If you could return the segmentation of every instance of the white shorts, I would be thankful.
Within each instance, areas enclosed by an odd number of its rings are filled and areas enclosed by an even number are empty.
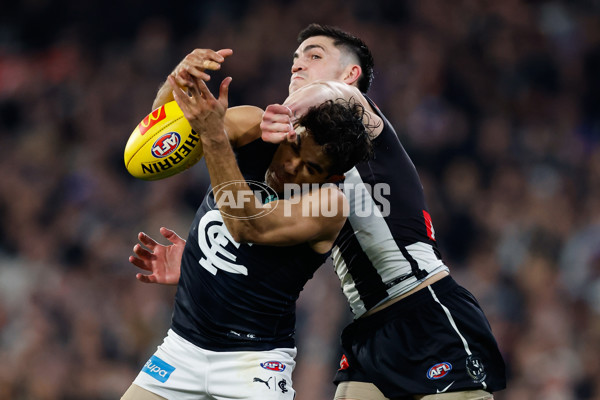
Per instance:
[[[145,389],[168,399],[196,400],[213,399],[220,400],[229,399],[294,400],[295,392],[292,387],[292,374],[295,364],[296,348],[283,348],[266,351],[244,351],[216,352],[203,349],[185,340],[170,329],[167,336],[147,362],[133,383]]]

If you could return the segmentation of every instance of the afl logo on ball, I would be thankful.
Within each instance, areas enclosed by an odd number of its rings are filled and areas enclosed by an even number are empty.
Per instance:
[[[269,362],[260,363],[260,366],[265,369],[273,371],[280,372],[284,371],[286,367],[282,362],[276,361],[267,361]]]
[[[428,370],[427,374],[427,378],[433,380],[442,378],[448,374],[452,369],[452,365],[450,363],[446,362],[442,362],[434,365]]]
[[[181,141],[180,135],[176,132],[171,132],[161,136],[154,144],[152,147],[152,154],[157,158],[163,158],[168,156],[174,152],[177,148]]]

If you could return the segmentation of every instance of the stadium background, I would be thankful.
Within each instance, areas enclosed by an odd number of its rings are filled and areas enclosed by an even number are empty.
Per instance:
[[[166,181],[144,182],[129,177],[123,166],[122,152],[130,131],[149,111],[156,89],[180,59],[195,47],[235,49],[222,70],[233,78],[229,105],[267,105],[285,99],[296,33],[311,21],[336,25],[363,37],[374,53],[377,71],[370,95],[392,121],[421,174],[440,247],[455,278],[477,296],[490,321],[508,365],[508,390],[497,394],[496,399],[600,399],[600,2],[596,0],[560,1],[486,0],[336,1],[111,1],[27,0],[3,4],[0,16],[0,389],[1,399],[118,399],[165,334],[169,323],[174,289],[137,283],[134,268],[126,261],[141,229],[156,237],[160,226],[169,226],[185,236],[197,204],[206,191],[207,175],[203,164]],[[333,386],[330,382],[339,360],[338,336],[350,317],[330,265],[321,269],[302,294],[298,309],[298,363],[294,383],[300,400],[332,399]],[[216,73],[210,87],[223,78]]]

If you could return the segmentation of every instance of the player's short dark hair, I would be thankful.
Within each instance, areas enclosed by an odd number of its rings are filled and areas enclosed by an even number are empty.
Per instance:
[[[362,73],[357,82],[359,90],[364,93],[368,92],[374,77],[374,62],[373,57],[367,45],[359,38],[336,27],[313,23],[309,25],[299,33],[297,40],[299,44],[311,37],[320,36],[324,36],[332,38],[335,46],[342,47],[353,53],[358,57]]]
[[[317,106],[312,107],[299,119],[298,124],[305,127],[318,145],[322,146],[324,154],[329,157],[331,164],[328,169],[329,175],[343,174],[362,161],[367,161],[372,156],[371,127],[365,120],[365,110],[363,106],[352,99],[349,101],[341,99],[327,101]]]

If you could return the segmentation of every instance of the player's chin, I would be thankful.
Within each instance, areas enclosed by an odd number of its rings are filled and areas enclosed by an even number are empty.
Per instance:
[[[300,79],[294,79],[290,82],[289,89],[289,93],[291,94],[302,87],[306,85],[306,83],[304,80]]]

